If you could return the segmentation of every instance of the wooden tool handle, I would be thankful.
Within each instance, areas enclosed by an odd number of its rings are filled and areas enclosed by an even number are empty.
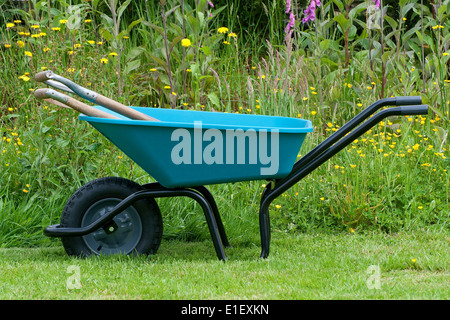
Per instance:
[[[82,102],[63,94],[55,91],[51,89],[38,89],[34,91],[34,95],[36,98],[45,100],[55,104],[59,106],[62,104],[64,104],[77,111],[85,115],[93,117],[113,119],[120,119],[106,112],[97,109],[83,103]],[[52,102],[55,101],[56,103]]]
[[[159,120],[120,103],[81,86],[68,79],[65,78],[54,73],[50,70],[46,70],[38,73],[34,77],[37,82],[44,82],[49,85],[61,90],[76,94],[82,98],[116,112],[131,119],[138,120],[155,121],[159,121]]]

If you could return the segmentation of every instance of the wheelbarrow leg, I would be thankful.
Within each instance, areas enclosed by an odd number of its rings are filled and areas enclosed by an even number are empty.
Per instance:
[[[266,259],[269,256],[270,248],[271,235],[270,224],[269,210],[269,206],[264,203],[260,206],[259,219],[260,228],[261,246],[261,253],[260,258]]]
[[[193,189],[197,190],[199,192],[203,195],[210,205],[214,215],[223,245],[226,247],[231,247],[231,246],[226,235],[225,229],[216,203],[213,196],[207,188],[203,186],[198,186],[200,187],[194,187]]]
[[[169,197],[184,196],[189,197],[199,203],[204,213],[210,233],[217,256],[221,260],[225,261],[227,259],[224,248],[224,244],[222,239],[225,235],[222,222],[218,213],[217,206],[212,196],[205,187],[174,189],[168,189],[162,186],[158,183],[150,183],[143,186],[147,195],[148,196],[156,198],[161,197]],[[218,216],[218,219],[215,217]]]

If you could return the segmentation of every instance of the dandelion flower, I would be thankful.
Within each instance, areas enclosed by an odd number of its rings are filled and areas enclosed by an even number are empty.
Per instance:
[[[119,55],[115,52],[111,52],[110,54],[109,52],[109,56],[115,56]]]
[[[59,27],[52,27],[52,30],[55,31],[59,31],[62,29]]]
[[[32,30],[33,29],[37,29],[40,28],[39,25],[31,25]]]
[[[228,32],[229,30],[229,29],[225,27],[221,27],[219,28],[218,29],[218,33],[223,33],[223,34]]]
[[[416,263],[417,260],[415,259],[410,260],[414,263]]]
[[[154,72],[158,70],[156,68],[152,68],[148,71]]]
[[[311,114],[312,116],[313,114],[313,116],[317,114],[317,112],[316,111],[312,111]]]
[[[18,78],[21,79],[26,82],[27,82],[31,79],[25,75],[23,75]]]
[[[23,41],[19,40],[18,42],[17,40],[17,45],[21,48],[22,48],[26,45],[25,44]]]
[[[21,190],[25,193],[28,193],[30,191],[26,189]]]
[[[32,57],[32,53],[30,51],[26,51],[23,53],[27,56]]]
[[[102,58],[100,61],[101,63],[106,64],[108,63],[108,59],[106,58]]]
[[[11,45],[9,44],[5,44],[4,47],[7,48],[11,48]]]
[[[93,20],[90,19],[87,19],[83,22],[88,23],[89,23]]]
[[[164,89],[170,89],[172,88],[168,85],[164,86]]]
[[[230,37],[238,38],[236,37],[238,36],[234,33],[232,32],[227,35]]]
[[[184,38],[183,40],[182,38],[181,44],[183,47],[187,47],[191,46],[191,42],[190,39]]]
[[[65,19],[62,19],[58,21],[60,22],[58,23],[63,24],[65,24],[69,21]]]
[[[6,28],[11,28],[15,26],[15,24],[13,23],[7,23],[6,26]]]

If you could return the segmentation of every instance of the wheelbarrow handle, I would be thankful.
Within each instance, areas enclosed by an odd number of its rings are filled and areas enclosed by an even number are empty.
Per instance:
[[[399,111],[400,115],[424,115],[428,114],[428,106],[426,105],[415,105],[411,106],[401,106]]]
[[[91,102],[102,106],[118,113],[131,119],[137,120],[160,121],[143,113],[128,107],[116,101],[106,97],[98,93],[83,87],[68,79],[56,74],[50,70],[35,73],[35,80],[38,82],[43,82],[58,89],[68,92],[77,94],[79,96]]]
[[[94,117],[114,119],[118,119],[118,118],[106,112],[97,109],[83,103],[75,99],[64,94],[58,92],[52,89],[42,88],[34,91],[34,96],[39,99],[45,100],[56,105],[61,106],[68,106],[73,109],[79,112],[88,116]]]
[[[394,97],[396,106],[417,105],[421,105],[422,103],[422,98],[419,96],[403,96],[401,97]]]

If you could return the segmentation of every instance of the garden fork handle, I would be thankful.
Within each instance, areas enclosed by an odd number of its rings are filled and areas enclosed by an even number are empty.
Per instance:
[[[50,70],[35,73],[35,80],[39,82],[43,82],[56,88],[69,92],[74,93],[83,98],[91,102],[102,106],[134,120],[160,121],[143,113],[126,106],[118,102],[79,85],[70,80],[56,74]],[[57,85],[56,82],[62,83]]]
[[[36,98],[45,100],[59,106],[64,105],[68,106],[73,109],[79,112],[88,116],[94,117],[114,119],[118,119],[118,118],[106,112],[94,108],[64,94],[58,92],[52,89],[42,88],[34,91],[34,95]]]

